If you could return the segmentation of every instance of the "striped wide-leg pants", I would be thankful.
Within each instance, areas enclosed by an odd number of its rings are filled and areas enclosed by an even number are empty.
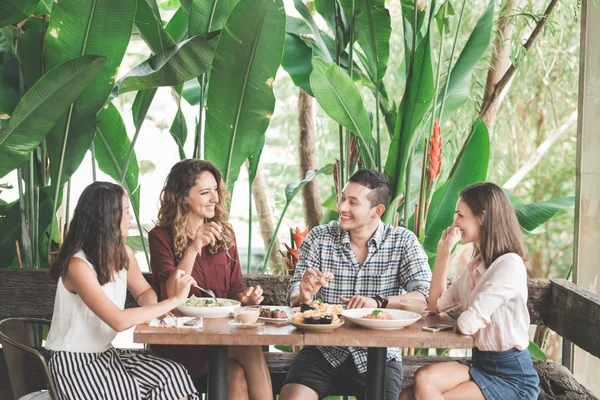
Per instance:
[[[49,362],[50,371],[61,400],[99,399],[114,400],[140,400],[144,399],[169,400],[178,400],[185,396],[192,400],[198,399],[197,391],[186,369],[179,363],[166,359],[158,357],[146,352],[133,352],[128,350],[112,348],[102,353],[79,353],[58,351],[52,352]]]

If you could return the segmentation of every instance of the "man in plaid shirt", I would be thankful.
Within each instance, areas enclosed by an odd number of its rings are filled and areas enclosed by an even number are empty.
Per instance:
[[[313,228],[299,248],[300,257],[294,275],[289,284],[288,293],[292,307],[316,299],[332,304],[343,302],[349,308],[400,308],[401,299],[419,299],[427,302],[431,277],[428,259],[416,236],[409,230],[384,224],[380,219],[392,198],[391,186],[386,176],[376,170],[360,170],[353,175],[343,190],[338,205],[340,220]],[[367,366],[367,348],[323,347],[304,347],[298,354],[289,372],[280,396],[280,400],[299,399],[316,399],[340,393],[352,387],[354,392],[364,392]],[[400,349],[390,348],[387,355],[386,400],[397,400],[402,387],[403,372]],[[331,273],[334,277],[325,288],[321,284],[321,277],[326,273]]]

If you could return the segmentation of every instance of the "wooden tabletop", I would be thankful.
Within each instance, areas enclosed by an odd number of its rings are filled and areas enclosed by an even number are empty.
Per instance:
[[[150,327],[146,324],[137,325],[134,332],[134,342],[139,343],[175,345],[314,345],[351,347],[391,347],[424,348],[472,348],[472,337],[459,334],[456,330],[456,322],[445,315],[430,315],[424,317],[413,325],[397,330],[374,330],[362,328],[348,321],[342,327],[330,332],[304,332],[289,324],[280,325],[268,324],[254,328],[240,328],[228,323],[232,318],[203,319],[203,328],[197,329],[166,327]],[[423,331],[421,327],[442,323],[454,326],[454,330],[434,333]]]

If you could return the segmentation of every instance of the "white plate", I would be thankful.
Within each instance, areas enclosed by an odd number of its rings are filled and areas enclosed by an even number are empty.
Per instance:
[[[236,308],[240,307],[240,302],[235,300],[219,298],[217,298],[217,301],[226,301],[231,303],[232,305],[228,306],[206,307],[198,307],[181,305],[176,308],[183,314],[187,316],[199,317],[208,318],[221,318],[230,316],[231,312],[232,314]]]
[[[334,330],[344,325],[345,322],[343,318],[340,317],[341,323],[337,324],[300,324],[292,322],[291,316],[288,320],[289,323],[299,329],[308,332],[325,332]]]
[[[390,330],[400,329],[406,326],[413,324],[421,318],[421,315],[413,312],[401,310],[389,309],[365,308],[361,308],[357,309],[343,310],[342,315],[352,322],[358,325],[369,329]],[[375,310],[380,310],[389,314],[396,318],[393,320],[376,320],[361,318],[364,316],[371,313]]]
[[[277,318],[271,318],[263,317],[259,317],[259,320],[267,323],[280,324],[284,324],[288,322],[288,319],[286,318],[281,319]]]
[[[234,319],[229,321],[228,322],[229,325],[233,325],[240,328],[253,328],[261,326],[265,324],[265,322],[263,321],[258,321],[254,323],[250,324],[241,322],[237,320]]]
[[[284,318],[277,318],[259,317],[259,320],[263,321],[267,323],[280,324],[284,324],[288,322],[288,317]],[[276,306],[264,306],[263,308],[271,310],[277,310],[284,311],[287,315],[290,313],[288,312],[289,308],[285,309],[280,308]]]

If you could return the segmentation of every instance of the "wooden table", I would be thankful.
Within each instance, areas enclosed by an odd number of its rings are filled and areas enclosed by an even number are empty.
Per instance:
[[[443,323],[456,327],[456,322],[444,315],[428,315],[411,326],[398,330],[374,330],[362,328],[348,321],[339,329],[329,332],[303,332],[288,324],[282,325],[266,324],[256,328],[239,328],[227,323],[232,318],[204,319],[202,329],[150,327],[146,324],[138,325],[134,333],[134,342],[141,343],[170,345],[203,345],[212,346],[209,353],[208,400],[225,400],[227,396],[227,360],[228,346],[296,345],[301,346],[313,346],[368,347],[368,355],[366,395],[367,400],[375,400],[384,399],[387,350],[388,347],[423,348],[472,348],[472,337],[459,334],[456,330],[433,333],[422,331],[422,327]]]

